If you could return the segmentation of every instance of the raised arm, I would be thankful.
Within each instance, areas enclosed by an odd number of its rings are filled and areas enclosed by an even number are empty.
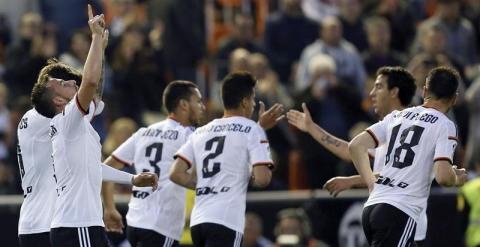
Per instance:
[[[92,41],[84,67],[83,76],[81,84],[77,94],[77,98],[78,102],[82,109],[86,111],[89,107],[90,102],[93,100],[96,94],[102,72],[103,48],[103,36],[108,34],[108,32],[105,32],[105,22],[103,14],[94,16],[90,5],[88,5],[88,13],[89,19],[88,23],[92,34]]]
[[[287,116],[288,122],[292,125],[296,127],[300,130],[308,133],[319,143],[325,148],[332,153],[343,160],[348,161],[352,161],[348,149],[348,142],[342,139],[335,137],[313,122],[309,111],[305,103],[302,103],[303,112],[292,110],[288,111]]]
[[[348,146],[350,155],[355,166],[358,172],[365,182],[369,191],[373,190],[374,183],[376,180],[375,176],[372,171],[368,155],[368,149],[374,148],[376,147],[376,143],[372,136],[365,131],[358,135],[350,142]]]

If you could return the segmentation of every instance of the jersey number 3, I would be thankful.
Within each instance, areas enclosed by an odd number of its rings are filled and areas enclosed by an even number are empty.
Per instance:
[[[401,169],[412,165],[416,153],[412,149],[412,147],[417,146],[424,131],[424,127],[413,125],[403,130],[400,136],[400,146],[394,150],[394,158],[392,166],[396,168]],[[393,148],[395,144],[401,124],[393,127],[390,141],[389,143],[385,161],[385,166],[390,160],[390,156]],[[401,156],[404,151],[405,153],[403,161],[400,161]],[[410,132],[413,132],[410,139],[407,142],[407,137],[409,136]]]
[[[157,163],[161,161],[162,155],[163,143],[154,143],[146,147],[146,154],[145,152],[146,157],[149,157],[148,162],[149,160],[150,165],[153,169],[153,172],[158,176],[160,176],[160,169],[157,165]],[[149,170],[145,169],[144,168],[143,172],[149,172]],[[154,151],[155,149],[155,153],[154,157],[151,157]]]
[[[220,167],[221,163],[219,162],[213,162],[213,166],[211,170],[210,171],[208,166],[210,161],[210,160],[215,158],[221,154],[222,154],[224,146],[225,138],[225,136],[218,136],[213,138],[206,142],[205,151],[211,151],[214,143],[217,143],[216,147],[213,153],[211,153],[204,158],[203,163],[202,172],[203,178],[209,178],[215,175],[219,172],[220,172]]]

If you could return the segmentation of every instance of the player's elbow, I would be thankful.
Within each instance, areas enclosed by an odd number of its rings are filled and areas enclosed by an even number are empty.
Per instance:
[[[169,179],[174,183],[180,185],[182,185],[181,180],[182,182],[181,176],[177,170],[173,167],[172,168],[170,171],[169,175]]]
[[[356,150],[357,150],[359,146],[358,138],[355,138],[349,142],[348,145],[348,150],[351,155]]]

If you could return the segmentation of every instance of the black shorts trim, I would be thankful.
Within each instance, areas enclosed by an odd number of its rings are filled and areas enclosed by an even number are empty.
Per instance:
[[[19,245],[22,247],[49,247],[51,246],[50,241],[50,232],[42,232],[44,233],[24,234],[19,234]]]
[[[380,203],[365,207],[362,216],[362,223],[365,235],[370,246],[375,247],[391,247],[389,246],[401,247],[412,246],[414,243],[414,237],[416,229],[416,223],[414,219],[399,209],[391,205],[384,203]]]
[[[155,231],[148,229],[140,228],[129,226],[128,225],[126,230],[127,238],[132,247],[138,246],[145,247],[178,247],[179,243],[176,239],[170,238]]]
[[[227,246],[240,247],[242,246],[243,238],[243,234],[222,225],[213,223],[202,223],[191,227],[191,233],[194,247],[223,247]]]
[[[100,226],[91,226],[89,227],[66,227],[52,228],[50,234],[51,246],[54,247],[111,247],[110,241],[106,235],[104,228]]]

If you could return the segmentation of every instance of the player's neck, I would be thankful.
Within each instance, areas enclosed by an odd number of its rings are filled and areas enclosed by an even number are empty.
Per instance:
[[[244,111],[240,109],[234,109],[230,110],[224,110],[224,112],[223,117],[225,118],[237,116],[242,117],[246,117]]]
[[[183,126],[190,126],[191,124],[188,119],[189,118],[182,117],[177,114],[173,113],[170,113],[168,116],[168,118],[175,121],[179,123]]]
[[[425,101],[423,105],[423,107],[428,108],[432,108],[443,113],[447,113],[449,109],[449,107],[444,103],[440,101],[431,99],[425,99]]]

